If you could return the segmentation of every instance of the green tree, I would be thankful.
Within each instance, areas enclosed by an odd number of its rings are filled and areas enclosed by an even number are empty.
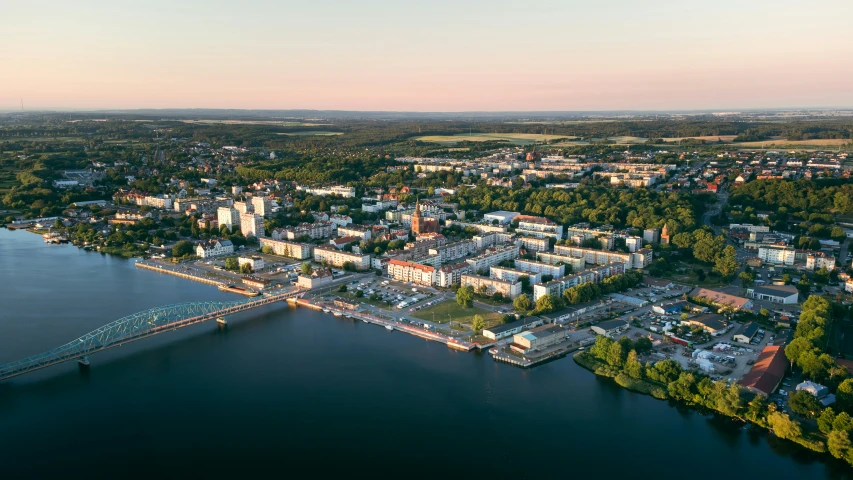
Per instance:
[[[634,348],[638,354],[643,354],[651,352],[653,348],[653,344],[651,340],[647,337],[640,337],[634,344]]]
[[[614,366],[622,366],[624,359],[624,349],[622,344],[618,342],[613,342],[609,347],[606,360],[609,365]]]
[[[456,294],[456,298],[457,304],[465,308],[471,308],[473,305],[474,291],[471,286],[464,286],[457,289]]]
[[[274,252],[274,250],[269,245],[265,245],[261,248],[261,252],[265,254],[273,254]]]
[[[761,308],[758,314],[766,319],[768,318],[770,313],[768,309],[766,308]]]
[[[832,429],[835,430],[850,432],[853,428],[853,419],[851,419],[850,415],[845,412],[841,412],[836,415],[834,420]]]
[[[631,377],[637,379],[641,379],[643,376],[643,368],[642,364],[638,361],[637,354],[636,350],[631,350],[628,354],[624,369],[625,373]]]
[[[226,258],[224,263],[225,265],[225,269],[231,271],[235,271],[239,270],[240,267],[237,258],[233,257],[228,257],[230,258]]]
[[[485,322],[482,316],[478,315],[474,315],[472,319],[472,327],[475,332],[479,333],[485,326]]]
[[[799,423],[792,419],[785,413],[775,411],[768,414],[767,419],[768,424],[775,434],[781,438],[792,440],[801,437],[802,431]]]
[[[732,246],[729,245],[724,248],[722,254],[715,260],[714,269],[720,273],[724,278],[729,278],[736,273],[740,266],[737,257],[736,249]]]
[[[793,339],[785,348],[785,355],[789,360],[792,366],[798,361],[803,352],[810,351],[814,346],[805,338],[799,337]]]
[[[532,306],[532,302],[530,298],[527,294],[523,293],[516,298],[513,303],[515,310],[521,312],[525,312],[530,310]]]
[[[820,431],[826,434],[833,430],[833,423],[835,419],[835,413],[831,407],[826,407],[823,411],[817,420],[817,424]]]
[[[837,458],[846,459],[850,457],[851,444],[848,432],[846,431],[835,430],[829,433],[827,441],[827,446],[830,454]]]
[[[837,408],[843,411],[848,412],[853,411],[853,379],[847,378],[838,387],[836,391],[836,396]]]
[[[536,311],[541,314],[549,313],[556,310],[558,304],[553,295],[544,295],[537,300],[536,305]]]
[[[767,400],[761,395],[756,395],[749,403],[747,408],[746,417],[749,420],[755,423],[763,422],[769,407]]]
[[[301,273],[304,275],[311,275],[313,272],[313,268],[311,264],[307,262],[303,262],[301,265]]]
[[[347,292],[347,286],[344,284],[343,284],[338,288],[338,292],[343,293]]]
[[[793,280],[792,279],[791,275],[786,273],[787,274],[783,274],[781,278],[782,282],[786,285],[791,285]]]
[[[195,250],[193,245],[190,241],[182,240],[175,243],[172,248],[172,256],[176,258],[182,257],[186,255],[191,255]]]
[[[805,418],[812,419],[817,417],[820,412],[821,406],[816,398],[808,392],[800,390],[790,394],[788,402],[793,412],[798,414]]]
[[[360,298],[364,297],[364,293],[363,290],[355,290],[354,294],[356,298]]]

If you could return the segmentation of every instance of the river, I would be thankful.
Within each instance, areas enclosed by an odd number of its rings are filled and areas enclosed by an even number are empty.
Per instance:
[[[569,478],[577,475],[700,478],[844,478],[851,470],[826,456],[817,456],[767,434],[748,432],[727,420],[705,415],[625,390],[578,367],[569,357],[527,371],[493,362],[487,354],[456,352],[444,346],[386,329],[282,304],[236,315],[225,329],[210,321],[93,355],[87,372],[71,362],[0,383],[0,478],[65,478],[274,476],[279,477],[458,477],[485,473],[495,478]],[[240,298],[205,285],[132,267],[132,261],[84,251],[69,245],[45,245],[37,234],[0,229],[0,364],[48,350],[123,316],[159,305],[196,300],[233,300]]]

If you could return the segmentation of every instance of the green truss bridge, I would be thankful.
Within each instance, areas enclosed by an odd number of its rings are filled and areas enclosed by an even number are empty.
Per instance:
[[[0,381],[72,360],[78,360],[81,364],[88,365],[88,356],[101,351],[126,343],[146,338],[165,332],[215,319],[223,319],[227,316],[293,298],[300,297],[306,290],[296,290],[271,292],[257,297],[231,302],[190,302],[163,306],[136,313],[107,324],[68,343],[43,353],[5,364],[0,366]]]

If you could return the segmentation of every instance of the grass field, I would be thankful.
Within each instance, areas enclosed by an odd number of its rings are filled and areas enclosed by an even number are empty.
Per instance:
[[[830,147],[837,147],[851,144],[851,140],[847,139],[821,139],[799,140],[794,141],[781,138],[779,139],[772,139],[763,141],[734,143],[733,145],[744,147],[755,147],[764,148],[788,146],[793,147],[817,147],[821,146]]]
[[[344,132],[322,131],[304,131],[300,132],[278,133],[279,135],[292,136],[331,136],[342,135]]]
[[[553,135],[522,133],[474,133],[470,134],[442,135],[429,135],[415,138],[415,140],[427,142],[438,143],[453,144],[464,141],[476,142],[495,141],[504,141],[519,145],[525,145],[561,139],[572,139],[577,137],[562,135]]]
[[[482,316],[487,326],[491,326],[500,323],[500,314],[492,312],[477,307],[467,308],[460,307],[454,300],[448,300],[438,304],[411,314],[410,316],[431,322],[442,323],[448,323],[452,317],[453,322],[458,322],[469,325],[472,323],[473,316],[478,314]]]

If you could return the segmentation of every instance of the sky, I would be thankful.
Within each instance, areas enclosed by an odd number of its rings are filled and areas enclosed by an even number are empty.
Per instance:
[[[853,106],[853,0],[566,0],[558,1],[390,0],[228,1],[162,0],[131,1],[1,0],[0,5],[0,110],[41,109],[213,108],[426,111],[537,111],[742,109]]]

